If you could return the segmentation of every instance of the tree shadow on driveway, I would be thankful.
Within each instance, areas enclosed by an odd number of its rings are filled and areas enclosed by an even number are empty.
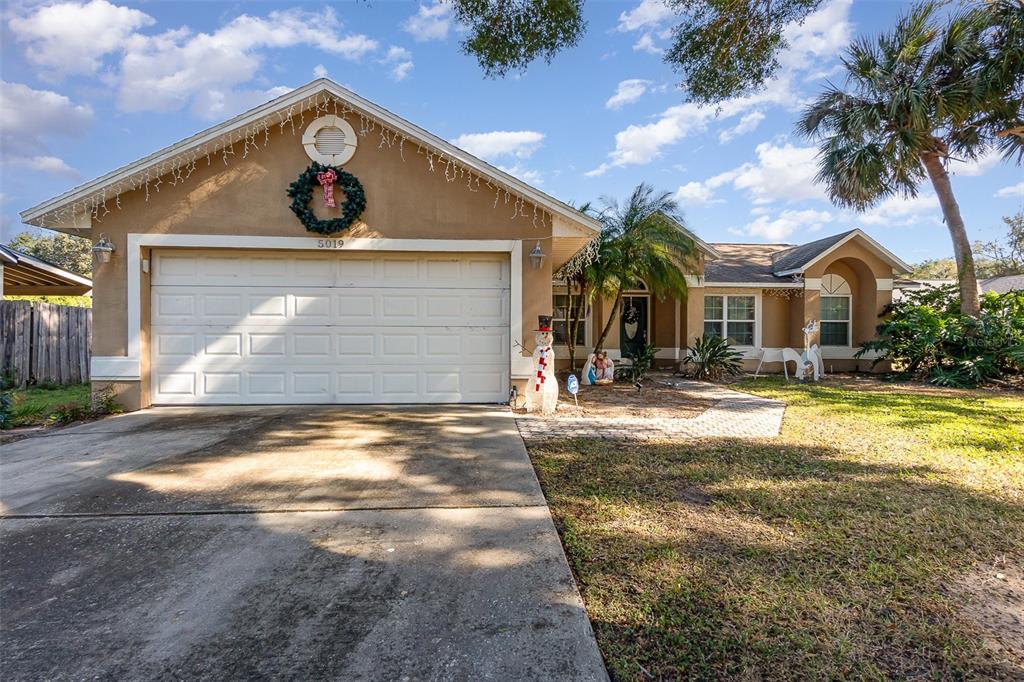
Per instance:
[[[600,678],[605,672],[547,511],[510,417],[467,412],[462,415],[306,409],[244,420],[201,436],[178,430],[182,452],[154,458],[143,451],[162,435],[157,421],[137,430],[108,424],[107,446],[78,431],[86,459],[97,460],[74,480],[56,480],[52,491],[16,489],[42,485],[27,473],[3,483],[2,497],[14,514],[0,520],[4,550],[0,562],[0,656],[6,679],[264,679],[279,678],[402,679],[494,678],[501,679]],[[55,471],[71,471],[74,457],[44,453]],[[508,432],[521,450],[509,452]],[[51,440],[47,448],[61,449],[69,444]],[[4,465],[26,460],[1,456]],[[442,504],[449,496],[466,504]]]

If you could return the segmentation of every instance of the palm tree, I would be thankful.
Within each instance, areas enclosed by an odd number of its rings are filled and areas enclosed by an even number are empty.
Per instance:
[[[601,350],[621,306],[624,291],[640,280],[645,281],[652,293],[660,297],[667,295],[681,297],[686,295],[686,278],[683,269],[694,260],[696,253],[695,243],[681,228],[683,224],[678,204],[668,192],[656,193],[651,186],[643,183],[635,188],[625,204],[621,205],[614,199],[602,198],[605,208],[599,216],[603,224],[597,258],[585,268],[583,275],[590,299],[600,295],[614,300],[610,314],[595,343],[594,352]]]
[[[991,0],[951,15],[943,26],[938,22],[936,4],[930,1],[917,6],[899,20],[894,30],[873,40],[863,38],[849,47],[843,60],[848,83],[845,90],[832,85],[805,110],[797,126],[802,135],[820,142],[818,181],[825,184],[833,203],[863,211],[888,196],[916,197],[919,183],[927,177],[933,186],[953,242],[963,314],[977,316],[980,306],[971,246],[946,167],[950,159],[974,160],[998,147],[1008,159],[1016,155],[1018,164],[1024,152],[1024,129],[1021,111],[1024,86],[1024,19],[1021,0]]]

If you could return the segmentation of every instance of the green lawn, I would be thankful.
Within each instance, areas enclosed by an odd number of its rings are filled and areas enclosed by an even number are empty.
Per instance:
[[[15,390],[9,393],[13,397],[12,427],[45,424],[57,408],[72,404],[86,406],[90,405],[90,386],[86,384],[73,385],[50,388],[32,388]]]
[[[1020,604],[1002,593],[1017,588],[1024,549],[1024,394],[944,391],[889,385],[871,380],[835,380],[811,387],[765,379],[745,381],[739,388],[788,403],[782,436],[766,441],[715,440],[675,444],[633,444],[565,440],[530,449],[609,668],[618,679],[968,678],[1024,676],[1020,623],[1015,632],[982,623],[989,612],[1019,612]]]

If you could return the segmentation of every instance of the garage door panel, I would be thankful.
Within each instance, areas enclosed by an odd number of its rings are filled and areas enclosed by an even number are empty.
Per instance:
[[[362,364],[381,365],[400,363],[454,363],[472,366],[502,364],[507,357],[509,338],[507,330],[494,327],[439,328],[403,327],[361,332],[338,331],[331,328],[297,327],[271,332],[263,328],[243,329],[197,326],[175,326],[171,330],[153,327],[153,365],[164,367],[185,368],[205,367],[214,362],[219,367],[265,363],[271,365],[305,359],[320,359],[332,365]]]
[[[371,287],[456,288],[461,287],[506,288],[510,287],[510,268],[508,256],[501,254],[430,254],[394,253],[383,255],[353,252],[324,254],[294,253],[242,252],[225,256],[216,252],[179,249],[157,251],[152,273],[152,285],[157,286],[180,285],[207,286],[277,286],[283,281],[298,286],[352,288]]]
[[[218,258],[195,253],[155,254],[150,343],[155,404],[248,403],[496,402],[506,399],[509,388],[509,300],[507,255],[395,254],[234,255]]]
[[[354,367],[350,369],[326,370],[320,365],[302,364],[282,370],[245,368],[235,371],[194,369],[190,371],[154,371],[154,400],[159,404],[279,404],[283,403],[314,404],[492,402],[508,397],[509,385],[505,373],[499,369],[445,366],[441,365],[405,368],[383,367]]]
[[[253,326],[417,326],[507,326],[509,314],[508,292],[504,290],[447,290],[442,292],[402,289],[369,292],[355,289],[297,289],[285,294],[265,288],[238,289],[234,291],[205,287],[172,286],[155,288],[152,310],[152,324],[156,326],[190,324]]]

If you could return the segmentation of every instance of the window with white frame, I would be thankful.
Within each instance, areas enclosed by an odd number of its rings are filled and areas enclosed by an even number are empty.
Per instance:
[[[577,294],[571,297],[572,312],[570,308],[570,297],[565,287],[561,287],[561,292],[556,291],[553,295],[552,307],[553,311],[552,323],[554,342],[558,345],[566,345],[569,335],[570,316],[575,317],[583,307],[582,297]],[[579,322],[576,332],[576,345],[585,345],[586,320],[582,318]]]
[[[704,295],[704,335],[727,338],[731,344],[739,346],[755,346],[756,297],[752,295]]]
[[[851,337],[852,321],[852,291],[845,279],[838,275],[827,274],[822,277],[820,296],[820,342],[822,346],[849,346],[853,343]]]

